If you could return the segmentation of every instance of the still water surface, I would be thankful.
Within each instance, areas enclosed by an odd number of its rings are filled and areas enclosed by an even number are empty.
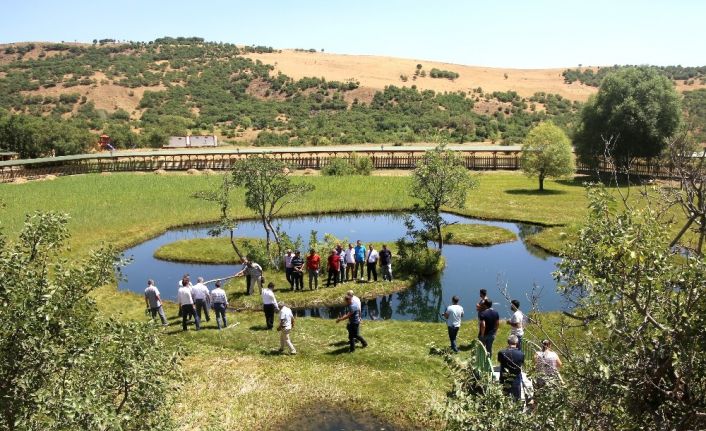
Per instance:
[[[423,281],[405,291],[368,301],[363,304],[364,317],[424,321],[437,321],[453,295],[459,295],[468,319],[475,318],[474,308],[479,289],[486,288],[502,318],[510,315],[509,305],[500,294],[498,285],[506,286],[511,296],[526,304],[533,290],[541,289],[540,311],[551,311],[565,308],[561,298],[555,289],[556,284],[551,275],[560,259],[524,242],[524,237],[537,232],[542,228],[527,224],[479,220],[451,214],[444,214],[444,219],[450,222],[485,224],[505,228],[517,234],[520,239],[514,242],[485,247],[472,247],[460,245],[445,245],[443,251],[447,266],[439,277]],[[196,264],[161,261],[153,257],[153,253],[161,246],[178,240],[208,237],[208,226],[174,229],[125,251],[125,256],[133,256],[134,262],[122,270],[128,279],[119,283],[121,289],[142,293],[148,278],[155,279],[163,298],[172,300],[176,298],[177,284],[184,272],[191,274],[193,279],[201,275],[207,280],[233,274],[241,266]],[[368,213],[307,216],[281,220],[281,227],[293,238],[299,236],[307,240],[311,230],[317,230],[321,239],[326,232],[353,241],[360,239],[364,242],[393,242],[406,233],[401,213]],[[262,226],[256,221],[243,221],[238,224],[237,235],[243,237],[264,237]],[[299,310],[297,314],[306,316],[337,317],[342,310],[336,306],[316,309]]]

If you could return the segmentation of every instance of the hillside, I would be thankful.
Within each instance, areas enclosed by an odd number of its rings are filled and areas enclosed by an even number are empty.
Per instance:
[[[270,47],[210,43],[198,38],[163,38],[150,42],[115,43],[109,40],[94,44],[32,43],[0,45],[0,117],[12,122],[0,144],[31,158],[53,152],[59,155],[92,149],[96,133],[109,133],[116,148],[161,147],[170,135],[215,133],[223,142],[251,145],[310,145],[427,142],[467,142],[518,143],[535,123],[550,119],[570,132],[575,125],[581,103],[597,90],[590,76],[579,71],[577,79],[569,80],[562,69],[529,70],[484,68],[408,59],[331,54],[307,50],[276,50]],[[691,91],[705,86],[704,80],[693,79],[676,84]]]
[[[383,89],[387,85],[406,86],[416,85],[420,90],[432,90],[438,92],[470,91],[479,87],[488,92],[516,91],[520,96],[528,98],[538,92],[558,94],[570,100],[583,101],[596,92],[596,88],[576,82],[572,84],[565,83],[562,75],[563,69],[506,69],[461,65],[421,60],[374,56],[332,54],[328,53],[290,50],[283,50],[282,52],[267,54],[247,54],[246,56],[275,66],[274,72],[281,72],[296,79],[308,76],[322,76],[328,79],[339,80],[354,79],[360,82],[360,88],[353,93],[367,95]],[[457,72],[460,76],[455,80],[415,77],[414,73],[419,63],[427,73],[434,68]],[[408,81],[404,82],[399,78],[403,75],[407,75]]]

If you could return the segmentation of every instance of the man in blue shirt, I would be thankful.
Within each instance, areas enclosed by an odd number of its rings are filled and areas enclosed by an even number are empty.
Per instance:
[[[360,270],[360,279],[362,280],[364,273],[365,262],[366,254],[366,249],[364,245],[362,245],[361,240],[357,240],[356,244],[357,244],[354,250],[355,254],[355,258],[354,279],[358,277],[358,273]]]
[[[356,340],[361,342],[363,348],[367,347],[368,344],[364,338],[360,335],[361,311],[361,304],[360,299],[355,296],[352,291],[349,290],[346,295],[345,300],[349,310],[346,314],[340,317],[335,321],[337,323],[348,318],[349,322],[347,325],[350,351],[351,353],[355,351],[355,342]]]
[[[492,356],[492,348],[499,324],[499,314],[492,307],[492,301],[487,298],[481,303],[481,310],[479,314],[479,339],[484,345],[489,356]]]

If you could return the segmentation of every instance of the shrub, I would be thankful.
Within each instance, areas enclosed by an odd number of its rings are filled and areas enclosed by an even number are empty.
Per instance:
[[[354,169],[348,160],[344,158],[340,158],[336,157],[331,159],[327,165],[323,167],[321,171],[322,175],[329,176],[345,176],[354,174]]]
[[[368,157],[359,157],[354,154],[349,159],[345,158],[332,158],[330,161],[321,171],[323,175],[330,176],[362,175],[366,176],[370,175],[373,169],[373,161]]]
[[[396,241],[397,251],[397,259],[395,259],[395,272],[415,276],[428,276],[437,274],[444,268],[444,261],[439,250],[428,248],[425,242],[421,241],[411,241],[404,238],[401,238]]]

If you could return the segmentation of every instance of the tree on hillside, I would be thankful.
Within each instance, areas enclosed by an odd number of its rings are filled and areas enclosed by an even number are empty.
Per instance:
[[[589,163],[595,162],[604,152],[604,141],[616,142],[612,154],[619,166],[626,167],[632,158],[639,157],[650,158],[657,157],[665,147],[667,141],[678,129],[681,122],[681,114],[680,97],[669,79],[657,73],[653,68],[626,68],[610,74],[603,80],[597,94],[586,103],[581,114],[581,124],[575,137],[576,150],[582,160]]]
[[[454,125],[456,129],[460,136],[459,143],[462,144],[473,137],[475,133],[475,123],[473,119],[470,115],[464,115],[459,118],[455,121]]]
[[[539,190],[544,191],[544,178],[569,176],[574,173],[575,167],[570,140],[564,131],[550,122],[544,122],[536,126],[530,131],[523,144],[520,161],[522,170],[530,177],[537,176],[539,181]]]
[[[257,214],[261,221],[266,234],[266,248],[273,267],[279,267],[280,257],[283,253],[280,234],[273,224],[274,219],[278,216],[285,207],[298,200],[303,194],[313,190],[314,186],[309,183],[291,181],[288,168],[284,162],[267,157],[259,156],[251,156],[246,159],[242,159],[235,162],[232,169],[232,179],[234,184],[245,188],[245,205]],[[278,246],[277,254],[273,254],[271,248],[272,238]]]
[[[35,213],[27,216],[23,230],[17,239],[12,241],[0,235],[0,327],[0,430],[55,430],[86,429],[162,430],[175,428],[170,416],[170,393],[176,389],[178,356],[172,354],[151,323],[128,322],[101,318],[90,294],[99,287],[115,281],[114,265],[119,262],[117,252],[110,247],[90,252],[83,259],[63,258],[69,238],[66,215],[50,213]]]
[[[420,220],[424,227],[424,231],[428,232],[430,239],[438,245],[440,251],[443,247],[444,239],[442,233],[442,227],[447,224],[440,215],[441,207],[458,208],[464,208],[468,191],[477,186],[476,180],[469,175],[468,171],[456,154],[441,145],[432,150],[427,151],[413,172],[410,195],[422,202],[414,205],[413,212]]]

